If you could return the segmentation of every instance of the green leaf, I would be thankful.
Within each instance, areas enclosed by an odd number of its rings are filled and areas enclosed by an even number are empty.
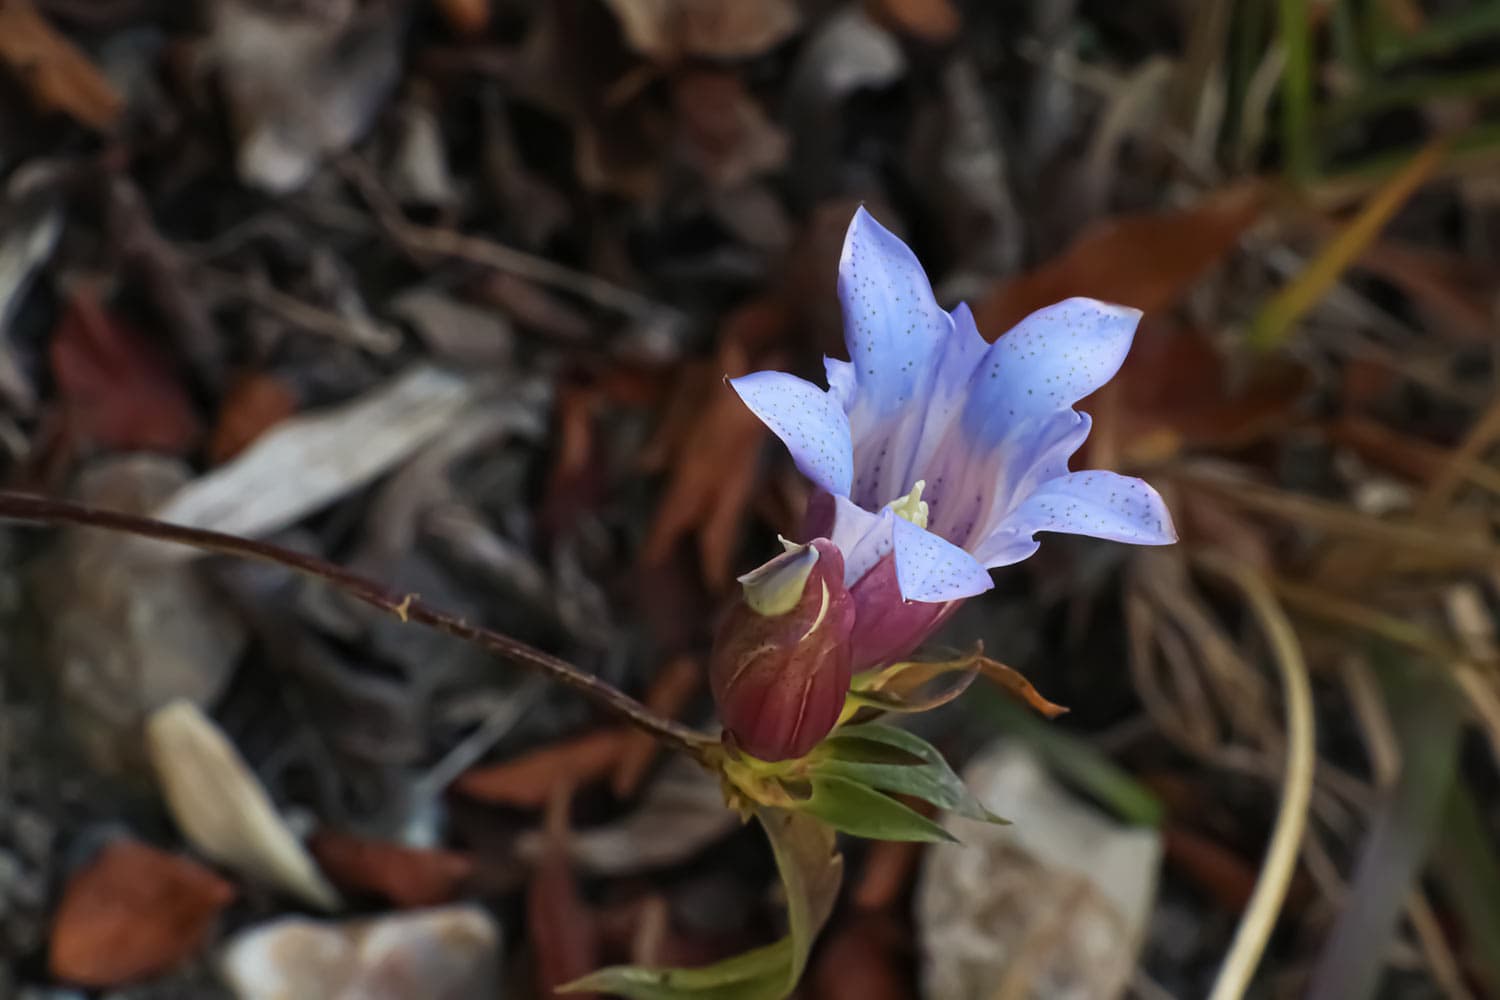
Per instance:
[[[955,838],[939,825],[894,799],[854,779],[815,773],[811,777],[812,794],[798,806],[800,811],[823,821],[838,830],[870,839],[895,841],[956,842]]]
[[[687,969],[652,969],[630,966],[618,966],[602,969],[559,988],[559,992],[589,992],[612,994],[636,1000],[775,1000],[786,995],[792,967],[793,941],[790,935],[772,944],[706,967]]]
[[[841,727],[817,749],[812,774],[846,778],[880,791],[914,796],[942,808],[976,820],[1002,823],[1007,822],[986,809],[972,794],[938,751],[919,736],[899,728],[875,723]]]
[[[768,836],[787,898],[789,937],[792,950],[785,990],[788,994],[800,978],[815,938],[830,915],[837,898],[843,870],[843,858],[837,852],[833,831],[808,814],[761,806],[756,814]]]

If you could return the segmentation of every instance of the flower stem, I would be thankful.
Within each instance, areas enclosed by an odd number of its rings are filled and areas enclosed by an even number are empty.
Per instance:
[[[712,740],[672,720],[660,716],[635,699],[576,666],[515,639],[431,606],[412,593],[399,594],[325,560],[260,541],[64,501],[0,491],[0,519],[93,527],[187,546],[201,550],[272,563],[328,583],[346,594],[408,622],[414,622],[483,647],[509,661],[541,672],[584,695],[596,704],[680,750],[701,759],[705,748],[715,745]]]

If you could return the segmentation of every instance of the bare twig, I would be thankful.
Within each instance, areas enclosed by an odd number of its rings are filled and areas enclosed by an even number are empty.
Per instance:
[[[404,622],[414,622],[483,647],[512,662],[538,670],[676,748],[696,757],[713,741],[674,721],[662,718],[635,699],[573,665],[515,639],[425,604],[416,594],[399,594],[324,560],[256,540],[205,530],[185,527],[151,519],[58,500],[0,491],[0,519],[95,527],[239,557],[272,563],[325,581],[354,598],[399,617]]]

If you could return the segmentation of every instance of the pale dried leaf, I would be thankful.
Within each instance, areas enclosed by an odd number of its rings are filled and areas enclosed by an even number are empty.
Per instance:
[[[147,723],[148,748],[172,818],[197,850],[226,867],[276,887],[321,910],[335,910],[341,905],[338,895],[274,807],[266,791],[219,727],[191,703],[179,699],[155,711]]]
[[[427,366],[417,366],[358,400],[335,408],[301,415],[278,424],[230,463],[189,484],[156,510],[153,516],[169,522],[254,537],[280,530],[378,477],[449,428],[459,413],[477,396],[477,385],[474,381]]]

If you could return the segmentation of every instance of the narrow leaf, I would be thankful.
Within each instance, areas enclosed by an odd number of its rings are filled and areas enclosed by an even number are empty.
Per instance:
[[[614,995],[639,1000],[774,1000],[785,995],[793,957],[792,937],[785,937],[772,944],[705,967],[689,969],[653,969],[631,966],[616,966],[599,970],[560,988],[559,992],[572,993],[585,992]]]
[[[972,794],[938,751],[919,736],[898,728],[874,723],[845,727],[823,743],[813,774],[846,778],[884,792],[914,796],[943,809],[980,821],[1005,822],[985,808]],[[867,749],[872,746],[889,748],[915,759],[909,763],[890,763],[872,758]]]
[[[845,833],[877,840],[935,842],[957,842],[955,838],[939,825],[894,799],[859,782],[831,775],[813,775],[811,797],[800,805],[801,812],[818,819]]]

